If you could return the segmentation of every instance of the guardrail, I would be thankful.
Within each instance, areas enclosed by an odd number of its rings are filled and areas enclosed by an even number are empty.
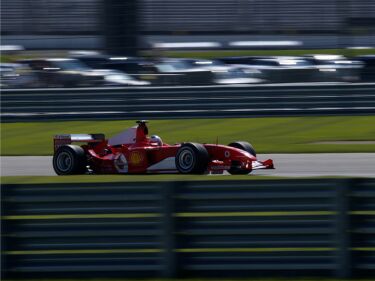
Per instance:
[[[187,118],[212,118],[266,116],[290,116],[375,114],[375,83],[347,84],[339,83],[335,84],[313,83],[311,84],[283,84],[248,86],[201,86],[179,87],[145,87],[113,88],[59,89],[6,90],[2,90],[2,111],[1,116],[3,122],[65,120],[104,119]]]
[[[375,180],[327,179],[312,180],[210,181],[173,182],[54,184],[2,185],[2,273],[4,278],[22,278],[123,277],[226,276],[230,277],[253,276],[332,276],[340,277],[361,276],[375,276]]]

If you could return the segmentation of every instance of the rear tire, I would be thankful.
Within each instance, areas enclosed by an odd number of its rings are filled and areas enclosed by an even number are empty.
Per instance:
[[[176,155],[175,159],[175,163],[178,171],[183,174],[201,174],[205,172],[207,168],[209,161],[209,156],[208,152],[205,147],[201,144],[195,143],[184,143],[179,149]]]
[[[256,152],[252,145],[250,143],[243,141],[238,141],[236,142],[230,143],[228,146],[240,149],[245,151],[251,154],[256,157]]]
[[[79,146],[73,145],[64,145],[56,149],[58,150],[54,153],[53,160],[53,167],[57,175],[61,175],[84,174],[87,169],[87,160],[84,149]]]

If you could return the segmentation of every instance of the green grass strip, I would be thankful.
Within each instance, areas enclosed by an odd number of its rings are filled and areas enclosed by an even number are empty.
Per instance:
[[[57,279],[45,278],[41,279],[44,281],[219,281],[277,281],[336,281],[343,281],[343,279],[332,278],[312,277],[295,277],[291,278],[283,277],[285,278],[280,277],[260,278],[249,277],[245,278],[230,278],[220,277],[220,279],[216,278],[189,278],[184,277],[180,278],[161,278],[135,279],[123,278],[125,279],[113,278],[101,278],[89,279],[85,278],[75,279],[63,279],[59,278]],[[359,279],[351,278],[347,280],[354,281],[374,281],[374,279],[365,279],[361,278]],[[16,279],[13,281],[42,281],[39,279]],[[10,279],[6,281],[11,281]]]
[[[204,119],[152,120],[149,125],[150,135],[155,134],[160,135],[166,143],[172,144],[182,142],[216,143],[217,137],[222,145],[235,141],[242,140],[252,143],[258,153],[313,153],[336,152],[375,152],[375,143],[358,143],[354,141],[375,141],[375,116],[333,116],[329,117],[280,117],[250,118]],[[134,121],[71,121],[67,122],[41,122],[19,123],[1,123],[1,155],[5,156],[20,155],[53,155],[53,136],[57,134],[82,133],[105,133],[106,137],[110,137],[134,125]],[[353,143],[340,143],[340,141],[353,141]]]
[[[129,253],[159,253],[163,251],[159,249],[80,249],[78,250],[38,250],[16,251],[5,251],[5,254],[10,255],[49,255],[70,254],[106,254]]]
[[[152,182],[156,181],[160,182],[165,181],[201,181],[224,180],[247,180],[245,181],[254,180],[273,180],[282,179],[286,177],[264,176],[254,174],[248,175],[215,176],[200,175],[164,174],[158,175],[89,175],[67,176],[5,176],[0,178],[2,184],[31,184],[54,183],[74,184],[75,183],[110,183],[119,182],[123,183],[132,182]]]
[[[175,252],[182,253],[260,253],[283,252],[329,252],[336,251],[338,248],[330,247],[305,247],[301,248],[297,247],[281,247],[277,248],[196,248],[176,249]],[[50,255],[73,254],[103,254],[132,253],[160,253],[164,251],[161,249],[80,249],[76,250],[30,250],[22,251],[24,250],[8,251],[3,252],[7,255]],[[375,248],[351,248],[351,250],[356,251],[375,251]]]
[[[330,251],[334,251],[337,249],[335,248],[326,247],[308,248],[302,248],[291,247],[287,248],[207,248],[185,249],[178,249],[177,252],[186,253],[211,253],[226,252],[233,253],[237,252],[241,253],[246,252],[252,253],[269,252],[311,252]]]
[[[269,212],[200,212],[192,213],[194,212],[176,213],[175,216],[178,217],[247,217],[270,216],[322,216],[335,215],[336,213],[332,211],[271,211]],[[133,219],[142,218],[150,218],[161,217],[163,214],[155,213],[144,213],[140,214],[72,214],[50,215],[14,215],[2,216],[2,220],[45,220],[76,219],[95,219],[112,218],[110,219],[123,218]]]
[[[208,50],[202,51],[198,50],[188,51],[176,51],[158,50],[161,56],[168,57],[198,58],[212,58],[228,56],[241,56],[262,55],[277,56],[279,55],[294,56],[312,54],[336,54],[350,56],[364,55],[371,54],[375,54],[375,48],[355,49],[343,49],[336,48],[332,49],[297,49],[289,50],[291,49],[259,50]],[[69,56],[69,52],[62,50],[55,50],[51,51],[25,51],[15,54],[2,54],[0,58],[0,62],[14,62],[18,60],[25,59],[45,57],[65,57]],[[152,56],[153,51],[146,50],[144,51],[140,51],[139,56]]]
[[[143,213],[141,214],[73,214],[51,215],[16,215],[2,216],[3,221],[4,220],[48,220],[55,219],[53,220],[66,219],[102,219],[109,218],[113,219],[120,218],[134,219],[141,218],[151,218],[160,217],[161,215],[157,213]]]
[[[351,211],[350,214],[353,215],[375,215],[375,211]]]
[[[195,213],[191,212],[183,213],[177,213],[176,216],[179,217],[253,217],[264,216],[268,217],[275,216],[322,216],[335,215],[337,212],[329,211],[265,211],[263,212],[203,212],[199,212]]]
[[[356,248],[351,248],[351,250],[356,251],[367,251],[365,252],[371,251],[375,251],[375,247],[354,247]]]
[[[105,254],[128,253],[159,253],[164,251],[161,249],[79,249],[75,250],[27,250],[5,251],[5,254],[10,255],[49,255],[72,254]],[[278,248],[202,248],[180,249],[176,249],[175,252],[184,253],[217,253],[221,252],[236,253],[246,253],[244,252],[253,253],[276,252],[310,252],[335,251],[336,248],[325,247],[309,248],[301,248],[293,247],[283,248]]]

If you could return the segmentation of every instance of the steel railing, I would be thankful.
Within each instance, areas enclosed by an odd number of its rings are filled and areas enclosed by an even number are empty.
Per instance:
[[[375,114],[375,84],[371,83],[351,84],[338,83],[334,84],[315,83],[307,85],[284,84],[249,86],[203,86],[169,87],[152,87],[61,89],[2,90],[2,109],[1,116],[3,122],[22,121],[105,119],[169,118],[204,117],[211,118],[234,117],[271,116],[343,115],[360,114]]]
[[[316,275],[341,277],[360,276],[374,276],[375,266],[374,230],[375,226],[375,181],[368,179],[357,180],[347,179],[300,180],[203,181],[173,182],[59,184],[26,184],[2,186],[2,272],[5,278],[89,277],[119,277],[228,276],[233,277],[248,276],[312,276]]]

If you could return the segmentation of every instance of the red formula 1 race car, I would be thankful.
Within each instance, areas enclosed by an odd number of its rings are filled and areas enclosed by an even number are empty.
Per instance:
[[[202,174],[206,173],[220,174],[227,170],[230,174],[247,174],[256,169],[273,169],[273,160],[258,161],[253,147],[248,142],[233,142],[227,146],[216,144],[182,143],[171,145],[166,144],[157,136],[148,137],[148,129],[145,121],[137,121],[138,125],[130,128],[111,138],[106,140],[103,134],[83,134],[57,135],[54,139],[54,145],[53,168],[58,175],[82,174],[88,173],[101,174],[121,174],[160,173]],[[83,142],[87,144],[79,146],[71,144],[77,142]]]

